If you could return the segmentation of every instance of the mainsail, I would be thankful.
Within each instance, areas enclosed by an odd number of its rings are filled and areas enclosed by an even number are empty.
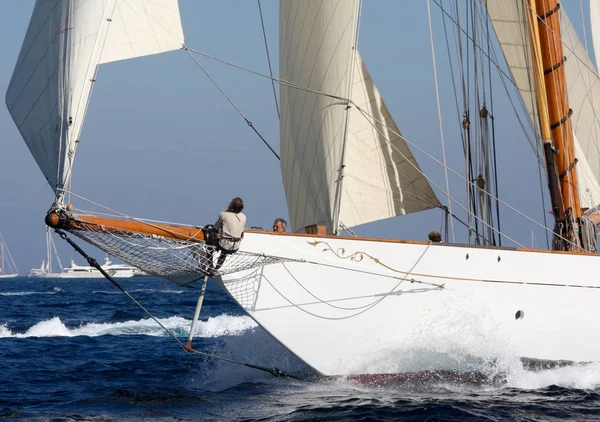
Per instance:
[[[280,4],[280,78],[294,87],[283,84],[281,90],[281,165],[292,229],[296,232],[311,224],[325,225],[329,233],[336,230],[335,224],[340,221],[347,226],[353,226],[381,219],[436,207],[439,202],[403,139],[393,132],[399,133],[355,46],[359,6],[359,0],[315,1],[305,2],[282,0]],[[339,211],[336,207],[336,199],[341,196]]]
[[[177,0],[37,0],[27,32],[6,95],[6,104],[19,130],[48,182],[60,198],[62,189],[68,186],[75,154],[96,74],[98,64],[168,51],[181,48],[184,42]]]
[[[565,11],[561,9],[561,27],[564,56],[566,60],[564,64],[570,105],[573,111],[572,122],[575,141],[575,153],[578,161],[575,167],[578,175],[580,204],[584,208],[592,208],[600,203],[600,123],[597,112],[600,108],[600,79]],[[487,10],[511,73],[534,126],[538,125],[537,110],[535,102],[535,85],[531,62],[531,51],[527,26],[526,3],[521,0],[487,0]]]

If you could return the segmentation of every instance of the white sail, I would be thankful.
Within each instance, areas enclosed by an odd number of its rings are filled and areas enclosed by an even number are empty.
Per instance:
[[[179,10],[177,0],[117,0],[112,17],[112,21],[107,35],[100,62],[104,63],[160,53],[175,50],[183,47],[184,39]]]
[[[600,2],[599,0],[590,0],[590,25],[594,52],[594,56],[596,60],[597,67],[600,60]]]
[[[354,226],[369,222],[438,207],[440,204],[429,183],[422,173],[406,142],[399,135],[400,131],[390,114],[359,53],[356,50],[351,97],[354,105],[350,110],[347,145],[346,168],[340,211],[340,219],[346,226]]]
[[[486,3],[488,15],[491,21],[506,62],[526,108],[529,114],[532,127],[538,128],[537,105],[534,74],[532,68],[532,57],[529,38],[526,10],[524,8],[523,0],[488,0]]]
[[[420,172],[404,141],[391,132],[399,132],[355,49],[358,8],[358,0],[317,1],[303,2],[282,0],[280,7],[280,76],[282,80],[307,88],[313,92],[281,85],[281,165],[292,229],[298,231],[311,224],[325,225],[330,233],[337,219],[335,202],[343,160],[345,165],[339,219],[348,227],[376,220],[434,207],[440,204]],[[343,99],[350,99],[372,117],[366,117]],[[346,137],[346,157],[343,156]],[[376,119],[384,124],[376,124]]]
[[[14,261],[3,238],[0,232],[0,278],[12,278],[18,276],[18,270]]]
[[[583,208],[591,208],[600,203],[600,123],[597,112],[600,108],[600,79],[565,11],[561,8],[561,33],[564,46],[563,50],[566,61],[564,65],[570,106],[573,111],[572,120],[574,135],[575,152],[578,162],[575,168],[578,174],[580,203]],[[527,18],[522,0],[488,0],[487,10],[511,73],[534,126],[538,126],[537,109],[535,95],[535,82],[531,65],[531,52],[527,27]]]
[[[161,52],[182,47],[183,37],[176,0],[163,1],[158,8],[157,1],[125,0],[37,0],[27,32],[6,95],[7,106],[17,126],[42,172],[53,189],[61,189],[68,185],[74,158],[97,68],[99,63]],[[166,42],[156,42],[165,34],[170,34]]]
[[[563,51],[566,58],[565,67],[566,80],[570,106],[573,111],[572,120],[575,142],[575,154],[578,161],[576,166],[579,183],[580,204],[582,208],[592,208],[600,204],[600,87],[600,78],[594,65],[588,55],[566,13],[564,10],[561,14],[561,30],[564,47]]]

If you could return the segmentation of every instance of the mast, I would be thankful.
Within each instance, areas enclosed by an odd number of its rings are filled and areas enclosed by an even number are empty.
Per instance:
[[[579,234],[579,223],[582,213],[579,201],[577,174],[575,167],[577,161],[575,157],[572,124],[570,119],[572,112],[569,106],[564,66],[565,62],[561,37],[559,14],[560,6],[556,0],[528,0],[533,56],[533,63],[538,98],[540,125],[546,163],[553,214],[555,221],[553,250],[581,250],[576,245],[580,245]],[[570,243],[565,242],[561,237],[567,239]]]
[[[0,275],[4,274],[4,242],[1,233],[0,234]]]
[[[51,241],[51,234],[50,230],[48,226],[46,226],[46,253],[47,251],[46,262],[47,262],[46,267],[48,273],[52,273],[52,262]]]
[[[343,189],[343,183],[345,175],[346,159],[348,136],[350,117],[351,102],[348,100],[345,107],[344,130],[339,171],[334,200],[333,221],[333,234],[338,235],[340,230],[340,222],[341,204]],[[352,93],[353,73],[357,57],[355,52],[358,44],[358,25],[361,6],[361,0],[356,3],[355,17],[353,25],[354,30],[353,39],[353,44],[351,49],[350,72],[347,84],[347,90],[348,98],[352,98]]]

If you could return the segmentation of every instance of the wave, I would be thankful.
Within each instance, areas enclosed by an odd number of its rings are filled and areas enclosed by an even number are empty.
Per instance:
[[[101,323],[83,323],[79,327],[69,328],[57,316],[53,318],[39,322],[31,327],[25,333],[13,333],[6,324],[0,326],[0,338],[61,337],[71,337],[82,336],[95,337],[109,335],[130,335],[167,336],[166,332],[152,319],[144,319],[119,322]],[[195,336],[209,338],[227,336],[236,336],[248,330],[254,329],[257,325],[252,319],[246,316],[233,316],[224,314],[216,317],[212,317],[205,321],[199,321],[197,326]],[[178,336],[188,336],[191,324],[191,320],[175,316],[157,320],[172,332]]]
[[[64,290],[59,287],[54,287],[52,291],[38,292],[34,291],[16,292],[2,292],[1,291],[0,296],[17,296],[38,295],[53,295],[64,292]]]
[[[159,294],[181,294],[185,292],[184,290],[180,290],[158,289],[135,289],[131,290],[128,290],[128,293],[135,293],[154,294],[158,293]],[[113,291],[96,290],[92,291],[93,294],[122,295],[123,293],[119,291]]]

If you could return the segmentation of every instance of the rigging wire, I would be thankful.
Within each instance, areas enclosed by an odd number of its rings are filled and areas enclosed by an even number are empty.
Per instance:
[[[459,174],[413,143],[400,134],[395,131],[384,123],[370,115],[357,105],[353,104],[364,115],[368,116],[381,126],[386,128],[392,133],[398,136],[408,144],[422,153],[468,183],[472,184],[474,183]],[[262,77],[271,79],[269,76],[243,67],[207,54],[186,47],[186,51],[195,53],[234,67],[244,70]],[[310,89],[275,78],[275,81],[281,84],[305,91],[314,93],[341,100],[345,102],[350,101],[349,99]],[[550,231],[550,229],[501,200],[497,196],[493,196],[490,192],[486,194],[492,195],[494,199],[499,201],[513,211],[542,228],[546,231]],[[514,82],[499,66],[492,58],[492,61],[499,72],[503,74],[514,84]],[[523,246],[511,238],[504,235],[509,240],[520,246]],[[450,197],[450,199],[459,205],[468,213],[470,212],[459,204],[457,201]],[[422,170],[415,168],[429,180],[433,183],[430,178],[424,175]],[[445,194],[445,190],[436,185],[441,192]],[[456,22],[450,15],[450,19],[456,24]],[[447,15],[447,13],[442,7],[442,11]],[[432,1],[439,6],[436,0]],[[389,139],[383,138],[389,143]],[[375,126],[371,121],[371,126]]]
[[[171,337],[185,350],[190,353],[199,355],[240,365],[266,372],[271,374],[276,377],[282,377],[295,379],[304,381],[304,379],[300,377],[283,371],[277,368],[270,368],[263,366],[240,361],[193,349],[184,344],[180,339],[146,308],[128,292],[101,267],[95,259],[91,257],[72,240],[68,236],[65,232],[60,229],[54,230],[81,255],[85,258],[89,265],[95,268],[102,273],[102,275],[124,294],[137,306],[152,319]]]
[[[580,0],[580,9],[582,26],[584,42],[585,51],[588,56],[589,56],[588,46],[587,42],[586,25],[584,15],[583,0]]]
[[[429,26],[429,31],[432,57],[434,78],[435,85],[438,116],[438,121],[440,133],[444,169],[445,173],[446,191],[447,196],[450,197],[449,181],[446,163],[445,141],[444,140],[440,101],[439,94],[439,90],[437,72],[434,43],[433,37],[431,16],[430,9],[430,0],[427,0],[427,6]],[[453,220],[450,221],[452,240],[455,243],[455,234]],[[452,201],[448,200],[448,208],[450,213],[452,214]]]
[[[443,163],[406,138],[384,123],[368,113],[360,107],[354,104],[357,109],[366,117],[367,116],[377,123],[379,125],[386,128],[391,133],[397,136],[406,142],[408,145],[422,153],[438,164],[443,166]],[[538,222],[489,192],[484,193],[493,197],[493,199],[497,200],[502,204],[527,220],[547,231],[552,231],[552,230]],[[445,194],[445,191],[439,186],[419,168],[414,164],[396,148],[391,143],[377,127],[376,129],[382,137],[387,142],[426,179],[441,192]],[[447,167],[450,172],[463,180],[467,183],[473,185],[476,189],[480,189],[475,184],[464,177],[450,167]],[[456,200],[452,197],[448,197],[453,201],[461,208],[468,213],[469,211]],[[505,234],[503,234],[507,239],[524,248],[527,248]],[[578,245],[559,235],[556,236],[578,248]],[[498,233],[498,229],[491,227],[497,233]],[[375,127],[373,123],[370,124]]]
[[[349,101],[349,99],[324,92],[312,89],[287,81],[278,78],[272,77],[263,73],[250,69],[205,53],[199,51],[186,46],[185,50],[219,62],[253,74],[261,77],[273,80],[281,85],[290,87],[301,90],[307,92],[326,96],[330,98],[339,100],[345,102]]]
[[[520,114],[517,110],[513,97],[506,83],[507,80],[518,90],[516,83],[505,71],[500,68],[498,59],[496,56],[495,50],[488,47],[487,53],[481,49],[482,54],[489,59],[489,63],[494,65],[500,77],[500,81],[508,98],[521,129],[537,159],[539,164],[538,169],[538,175],[540,183],[540,187],[542,206],[542,211],[544,224],[547,228],[547,219],[544,198],[545,189],[543,185],[543,181],[542,168],[545,168],[545,160],[540,153],[539,142],[533,142]],[[460,17],[454,18],[446,11],[443,5],[435,2],[442,14],[447,16],[449,20],[457,26],[460,32],[464,33],[470,40],[469,34],[461,28]],[[529,126],[533,133],[538,133],[534,128],[534,123],[527,112],[527,121]],[[495,123],[492,111],[492,131],[494,150],[495,152]],[[522,109],[527,109],[522,95],[516,95]],[[500,220],[499,205],[496,200],[496,209],[499,228],[500,228]],[[536,102],[532,100],[532,106],[534,113],[537,106]],[[548,237],[549,233],[547,229],[545,232],[547,243],[549,242]],[[496,184],[495,196],[498,197],[498,185]],[[495,174],[497,174],[497,166],[495,163]],[[489,19],[487,19],[488,27],[489,32]],[[501,241],[501,236],[499,233],[499,241]],[[488,45],[490,38],[488,35]],[[460,40],[460,36],[456,37]],[[490,77],[490,85],[491,83],[491,75]],[[498,180],[496,175],[495,179]]]
[[[492,142],[494,177],[494,192],[496,197],[499,197],[499,191],[497,157],[495,126],[495,114],[493,97],[492,76],[492,69],[491,62],[488,60],[488,79],[490,94],[490,107]],[[488,57],[491,49],[490,20],[486,19],[486,26]],[[500,210],[498,201],[495,201],[496,207],[496,211],[497,225],[499,232],[502,233],[501,228]],[[502,247],[502,235],[498,235],[498,245]],[[485,0],[485,6],[487,10],[487,0]]]
[[[258,131],[253,124],[241,111],[231,99],[223,90],[215,80],[211,76],[207,71],[193,55],[187,47],[185,49],[187,53],[202,70],[211,81],[235,109],[241,117],[245,120],[247,124],[259,137],[262,141],[269,149],[278,160],[280,160],[280,157],[277,153]]]
[[[276,93],[275,82],[273,78],[272,66],[271,63],[269,50],[268,46],[266,33],[263,16],[260,0],[257,0],[260,17],[263,36],[265,47],[271,81],[273,90],[273,93],[278,119],[280,119],[280,113],[277,95]]]

